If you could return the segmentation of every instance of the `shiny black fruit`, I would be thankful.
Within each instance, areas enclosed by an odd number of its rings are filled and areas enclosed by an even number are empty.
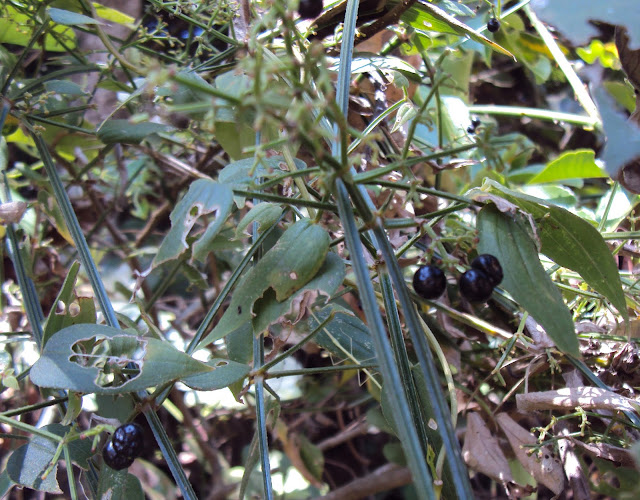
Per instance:
[[[494,288],[490,279],[484,271],[472,268],[464,273],[460,278],[459,283],[459,290],[461,295],[471,302],[485,302],[490,298]]]
[[[300,0],[299,4],[298,11],[300,18],[305,19],[313,19],[319,16],[323,9],[323,4],[322,0]]]
[[[476,257],[471,263],[471,267],[484,272],[488,277],[493,287],[497,286],[503,280],[503,270],[497,258],[490,254],[483,254]]]
[[[413,277],[413,287],[416,293],[422,298],[431,300],[440,297],[446,289],[446,278],[444,272],[436,266],[430,265],[425,265],[418,268]]]
[[[129,467],[135,459],[124,454],[119,452],[115,449],[111,440],[109,440],[104,447],[102,453],[104,463],[114,470],[121,470]]]
[[[138,456],[142,453],[144,444],[143,439],[143,431],[141,426],[135,423],[127,423],[117,428],[109,440],[104,447],[102,453],[104,462],[113,469],[120,470],[129,467]]]
[[[487,24],[487,28],[489,32],[493,33],[497,32],[500,28],[500,22],[499,20],[495,18],[491,18],[488,22]]]
[[[143,431],[141,426],[135,423],[127,423],[117,428],[111,438],[114,448],[119,452],[134,459],[142,453],[144,444],[143,441]]]

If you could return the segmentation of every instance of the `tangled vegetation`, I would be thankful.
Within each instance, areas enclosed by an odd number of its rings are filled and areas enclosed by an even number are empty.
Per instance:
[[[372,1],[266,0],[150,0],[126,3],[83,0],[7,0],[0,5],[0,172],[0,233],[3,262],[0,301],[0,496],[28,499],[35,490],[50,498],[354,499],[359,498],[637,498],[640,418],[636,392],[639,386],[638,318],[640,311],[636,206],[640,200],[640,17],[625,1],[573,1],[405,0]]]

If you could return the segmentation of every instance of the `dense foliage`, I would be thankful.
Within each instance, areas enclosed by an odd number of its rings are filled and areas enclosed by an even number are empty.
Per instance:
[[[30,489],[54,498],[447,498],[637,498],[639,326],[637,206],[640,189],[640,28],[640,15],[621,0],[572,2],[461,0],[421,1],[149,0],[127,4],[81,0],[8,0],[0,5],[0,174],[0,233],[3,262],[0,325],[0,494],[20,499]]]

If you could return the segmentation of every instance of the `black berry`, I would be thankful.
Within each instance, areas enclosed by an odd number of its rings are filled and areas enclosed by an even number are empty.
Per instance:
[[[497,286],[503,280],[503,270],[497,258],[490,254],[483,254],[478,256],[472,261],[471,266],[473,268],[484,272],[490,280],[493,287]]]
[[[440,297],[446,289],[446,278],[444,272],[436,266],[430,265],[425,265],[418,268],[413,278],[413,286],[416,293],[422,298],[431,300]]]
[[[127,423],[117,428],[111,438],[111,440],[116,451],[120,452],[134,459],[142,453],[143,449],[143,431],[141,426],[135,423]]]
[[[298,11],[300,18],[305,19],[313,19],[319,16],[323,9],[323,4],[322,0],[300,0],[299,4]]]
[[[475,128],[476,128],[481,125],[481,120],[477,118],[473,118],[471,121],[472,126]]]
[[[104,447],[102,453],[104,462],[113,469],[120,470],[129,467],[138,456],[142,453],[144,444],[143,439],[143,431],[141,426],[135,423],[127,423],[117,428],[109,440]]]
[[[475,134],[476,130],[476,128],[472,126],[470,126],[467,128],[467,132],[470,134]]]
[[[472,268],[464,273],[460,278],[459,283],[459,290],[462,296],[472,302],[485,302],[490,298],[494,288],[490,279],[483,271]]]
[[[121,470],[129,467],[133,463],[134,459],[124,454],[119,452],[115,449],[111,440],[109,440],[104,447],[102,453],[104,463],[114,470]]]
[[[489,32],[493,33],[497,32],[500,28],[500,22],[499,20],[495,18],[491,18],[488,22],[487,24],[487,28]]]

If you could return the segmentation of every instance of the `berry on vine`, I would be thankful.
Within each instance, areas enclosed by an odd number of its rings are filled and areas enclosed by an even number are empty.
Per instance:
[[[488,21],[487,26],[487,28],[489,32],[493,33],[497,32],[500,28],[500,21],[494,17],[493,17]]]
[[[471,268],[480,270],[484,272],[490,280],[493,287],[497,286],[503,280],[503,270],[497,258],[490,254],[480,254],[471,263]]]
[[[319,16],[323,9],[323,4],[322,0],[300,0],[299,4],[298,11],[300,18],[305,19],[314,19]]]
[[[416,293],[422,298],[430,300],[440,297],[444,292],[446,288],[446,278],[444,272],[436,266],[430,265],[422,265],[415,273],[413,279],[413,287]]]
[[[143,439],[143,431],[141,426],[135,423],[127,423],[117,428],[112,435],[103,448],[102,454],[105,464],[115,470],[121,470],[129,467],[138,456],[142,453],[144,444]]]
[[[114,446],[112,441],[110,439],[105,445],[102,452],[102,456],[105,464],[111,468],[115,470],[121,470],[129,467],[133,463],[134,459],[124,454],[117,451]]]
[[[461,295],[471,302],[485,302],[490,298],[494,288],[490,279],[482,270],[472,268],[468,270],[460,277],[459,284],[459,290]]]

